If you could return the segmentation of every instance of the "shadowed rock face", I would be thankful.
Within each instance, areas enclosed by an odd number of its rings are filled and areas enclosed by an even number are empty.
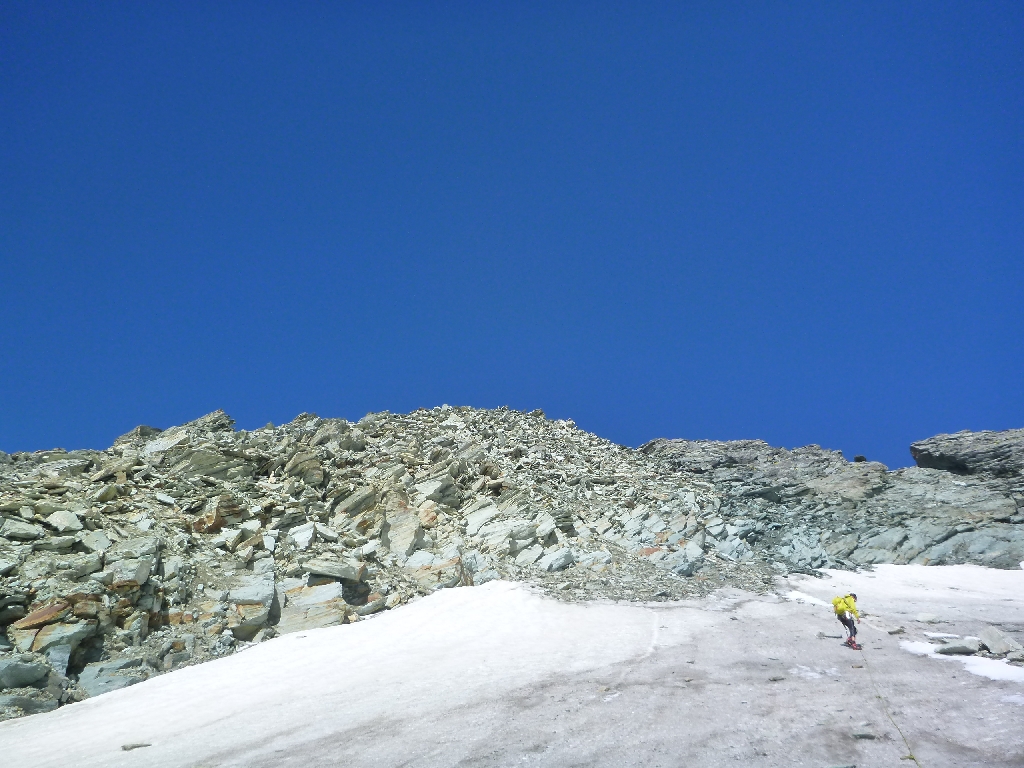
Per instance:
[[[918,467],[944,470],[960,474],[986,474],[995,477],[1024,477],[1024,428],[997,432],[989,431],[974,432],[964,431],[953,434],[942,434],[911,444],[910,451]]]

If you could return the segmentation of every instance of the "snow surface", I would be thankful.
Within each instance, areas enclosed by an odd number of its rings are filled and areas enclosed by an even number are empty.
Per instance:
[[[915,641],[904,641],[899,644],[905,650],[914,654],[947,661],[961,662],[968,672],[985,677],[992,680],[1003,680],[1024,683],[1024,667],[1012,666],[1005,660],[971,656],[943,655],[937,653],[937,649],[941,646],[925,642]]]
[[[964,673],[963,667],[902,650],[901,642],[924,642],[924,627],[909,618],[927,608],[958,634],[976,634],[984,622],[1000,622],[1008,632],[1024,626],[1024,573],[968,567],[881,566],[873,573],[831,572],[828,578],[795,577],[780,581],[779,591],[793,600],[723,589],[705,600],[658,604],[560,603],[522,585],[495,581],[481,587],[446,590],[355,625],[302,632],[266,642],[231,657],[178,671],[47,714],[0,723],[0,766],[203,766],[564,766],[736,766],[906,765],[907,747],[886,714],[886,706],[924,766],[1019,766],[1024,764],[1024,732],[1019,726],[1024,683]],[[852,589],[867,615],[861,627],[863,653],[823,636],[841,633],[827,600]],[[887,634],[902,625],[905,634]]]

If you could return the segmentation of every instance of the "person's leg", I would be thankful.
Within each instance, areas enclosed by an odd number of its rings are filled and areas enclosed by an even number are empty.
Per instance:
[[[854,642],[855,626],[852,620],[847,615],[839,615],[838,618],[846,630],[848,635],[846,642],[851,645]]]

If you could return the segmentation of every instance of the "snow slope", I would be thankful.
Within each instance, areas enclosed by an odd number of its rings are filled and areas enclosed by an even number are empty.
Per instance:
[[[565,604],[548,599],[520,584],[494,582],[482,587],[446,590],[365,622],[284,636],[228,658],[181,670],[61,710],[0,724],[0,766],[310,766],[737,765],[762,766],[899,765],[907,750],[896,721],[923,766],[1018,766],[1024,763],[1024,733],[1020,732],[1024,684],[968,674],[962,666],[902,651],[899,640],[924,641],[924,630],[962,634],[982,620],[1022,624],[1024,573],[957,567],[886,566],[871,574],[832,573],[828,579],[794,577],[779,590],[809,596],[800,601],[723,590],[707,600],[672,604]],[[842,648],[827,599],[852,587],[870,615],[862,625],[863,654]],[[909,614],[930,609],[947,624],[917,624]],[[888,628],[906,625],[904,635],[888,635]]]

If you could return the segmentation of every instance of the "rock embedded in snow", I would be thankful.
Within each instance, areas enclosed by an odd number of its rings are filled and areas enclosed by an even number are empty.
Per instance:
[[[998,655],[1003,655],[1024,650],[1023,646],[999,628],[992,626],[986,626],[979,634],[979,638],[982,644],[992,653]]]
[[[149,671],[141,658],[135,657],[130,657],[106,662],[99,662],[86,665],[79,676],[79,686],[86,695],[91,697],[130,686],[147,679]]]
[[[971,655],[977,653],[981,650],[981,642],[978,638],[972,637],[967,637],[947,642],[935,649],[936,653],[947,655]]]

